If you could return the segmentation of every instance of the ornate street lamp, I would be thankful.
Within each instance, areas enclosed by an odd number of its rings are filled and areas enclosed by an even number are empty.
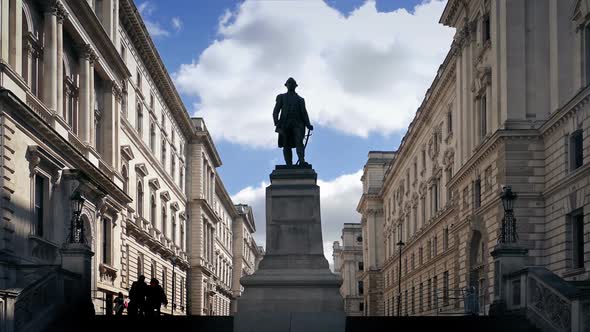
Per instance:
[[[176,292],[175,288],[176,284],[175,267],[178,261],[178,259],[175,255],[172,259],[172,268],[173,266],[172,275],[173,278],[172,283],[172,300],[171,315],[174,315],[174,311],[176,306],[175,303],[175,298]]]
[[[398,281],[398,296],[397,317],[401,316],[401,296],[402,292],[401,287],[401,283],[402,263],[402,247],[406,244],[402,241],[401,236],[401,231],[400,234],[400,239],[397,245],[399,248],[399,260]]]
[[[72,194],[71,198],[72,217],[71,222],[69,239],[68,243],[86,243],[86,240],[84,236],[84,227],[80,217],[85,200],[84,196],[78,191],[76,191]]]
[[[517,198],[517,194],[513,193],[510,186],[504,186],[501,193],[500,198],[501,198],[504,210],[504,216],[502,220],[501,233],[498,242],[505,244],[516,243],[518,238],[516,230],[516,220],[514,217],[513,207],[515,199]]]

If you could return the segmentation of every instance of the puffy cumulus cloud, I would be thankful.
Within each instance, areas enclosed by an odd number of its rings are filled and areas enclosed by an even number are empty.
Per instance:
[[[332,255],[332,243],[340,239],[342,227],[345,222],[359,222],[360,216],[356,211],[356,207],[362,193],[362,183],[361,183],[362,169],[357,172],[343,175],[331,180],[317,180],[320,187],[320,197],[324,254],[332,266],[333,262]],[[245,203],[252,207],[255,219],[256,227],[255,239],[258,245],[264,245],[266,240],[265,192],[266,188],[269,184],[268,182],[262,182],[257,186],[250,186],[243,189],[231,197],[235,203]]]
[[[233,11],[227,11],[219,18],[217,39],[191,63],[181,65],[174,77],[179,89],[186,95],[199,97],[200,103],[193,105],[197,114],[205,118],[213,136],[232,142],[257,147],[271,147],[276,143],[271,116],[275,96],[285,90],[283,84],[291,75],[299,82],[298,92],[304,97],[313,123],[333,128],[345,133],[365,137],[372,133],[390,134],[406,129],[452,42],[453,30],[437,23],[447,1],[431,0],[416,6],[411,13],[402,8],[392,12],[378,12],[375,2],[369,0],[346,17],[321,0],[299,1],[256,1],[246,0]]]

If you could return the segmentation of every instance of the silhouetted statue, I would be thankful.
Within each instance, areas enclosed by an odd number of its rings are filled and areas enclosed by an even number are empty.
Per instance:
[[[310,132],[314,128],[310,123],[304,99],[295,92],[295,89],[298,85],[294,79],[290,77],[285,84],[288,90],[287,92],[276,97],[276,103],[273,112],[273,119],[278,135],[278,146],[283,148],[284,159],[287,165],[292,165],[292,148],[296,148],[296,152],[299,160],[297,164],[302,165],[307,165],[304,158],[305,153],[306,141],[304,144],[305,134],[305,128],[308,128]]]

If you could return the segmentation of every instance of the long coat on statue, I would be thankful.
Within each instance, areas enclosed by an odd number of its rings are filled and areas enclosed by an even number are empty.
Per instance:
[[[297,146],[296,137],[298,137],[302,140],[305,134],[305,127],[311,126],[306,108],[304,99],[295,92],[288,92],[283,94],[279,94],[276,98],[276,103],[273,112],[273,117],[278,135],[278,147],[294,148]]]

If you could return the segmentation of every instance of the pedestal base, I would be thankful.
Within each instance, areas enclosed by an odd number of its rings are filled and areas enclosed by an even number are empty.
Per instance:
[[[243,277],[240,282],[245,289],[239,298],[234,323],[234,332],[293,332],[297,331],[306,332],[344,332],[346,321],[343,300],[339,290],[343,280],[339,276],[331,272],[323,251],[321,228],[319,188],[316,183],[317,175],[310,167],[278,167],[271,175],[271,184],[266,190],[267,231],[266,254],[259,265],[259,270],[252,275]]]

